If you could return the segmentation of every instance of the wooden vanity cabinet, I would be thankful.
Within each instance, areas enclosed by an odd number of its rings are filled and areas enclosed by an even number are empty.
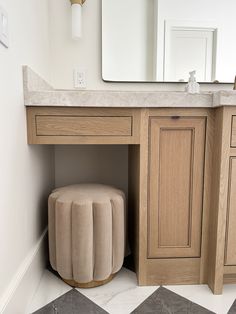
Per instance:
[[[205,129],[206,119],[203,117],[150,117],[149,142],[149,183],[150,187],[149,192],[148,221],[148,258],[173,258],[200,257],[201,253],[201,233],[203,202],[203,189],[205,141]]]
[[[196,284],[209,284],[215,293],[220,293],[223,282],[223,276],[236,271],[236,246],[234,226],[236,221],[235,197],[236,149],[236,122],[232,118],[236,114],[220,108],[216,114],[212,109],[206,108],[87,108],[41,107],[27,107],[28,144],[51,144],[55,145],[68,144],[104,144],[129,145],[129,209],[132,225],[129,231],[133,240],[131,244],[136,266],[136,271],[139,285]],[[228,204],[228,184],[231,192]],[[214,130],[216,139],[213,146]],[[212,164],[213,153],[216,158]],[[213,235],[209,243],[209,234]],[[211,194],[214,201],[211,204]],[[230,185],[227,177],[231,178]],[[227,247],[225,254],[225,243]]]
[[[213,175],[212,186],[211,221],[209,227],[210,231],[209,254],[209,270],[208,283],[210,287],[215,294],[222,294],[223,288],[223,283],[236,283],[236,118],[236,107],[222,107],[215,110],[215,123],[214,145],[213,156],[214,154],[212,177]]]
[[[140,285],[196,284],[207,283],[208,241],[212,155],[213,123],[213,116],[211,111],[203,108],[191,109],[163,108],[157,109],[153,108],[142,112],[140,134],[140,154],[139,163],[133,173],[139,172],[139,187],[136,194],[135,199],[139,199],[136,222],[138,222],[138,236],[136,266]]]

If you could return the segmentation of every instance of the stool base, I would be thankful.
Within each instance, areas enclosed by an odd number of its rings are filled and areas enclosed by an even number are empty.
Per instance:
[[[73,280],[69,280],[62,278],[64,282],[71,286],[75,288],[82,288],[86,289],[88,288],[92,288],[104,285],[111,281],[115,276],[115,274],[112,274],[106,279],[102,281],[92,281],[88,283],[79,283]]]

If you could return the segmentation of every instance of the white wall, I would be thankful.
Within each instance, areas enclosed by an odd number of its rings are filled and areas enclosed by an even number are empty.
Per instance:
[[[1,250],[0,261],[0,300],[7,292],[24,260],[37,243],[46,225],[47,207],[45,202],[54,180],[53,165],[53,149],[48,147],[32,146],[27,146],[26,123],[26,117],[23,99],[22,65],[26,63],[47,79],[50,79],[49,60],[48,13],[48,0],[33,1],[29,0],[0,0],[0,4],[8,12],[10,27],[10,45],[9,50],[0,45],[0,102],[1,106],[0,125],[0,142],[1,146],[0,163],[1,174],[0,187],[0,246]]]
[[[57,145],[55,148],[55,157],[56,155],[55,164],[55,183],[56,187],[73,184],[82,183],[99,183],[111,185],[114,185],[118,188],[123,189],[127,194],[128,188],[128,153],[127,146],[123,145],[102,145],[94,146],[96,145],[66,146]]]

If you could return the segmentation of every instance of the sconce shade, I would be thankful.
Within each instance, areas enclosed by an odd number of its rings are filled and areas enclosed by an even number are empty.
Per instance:
[[[72,3],[71,9],[72,11],[72,38],[75,40],[77,40],[81,38],[82,36],[82,5],[78,3]]]

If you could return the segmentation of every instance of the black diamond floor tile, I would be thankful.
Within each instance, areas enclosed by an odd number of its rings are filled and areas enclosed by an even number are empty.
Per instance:
[[[236,300],[235,300],[228,313],[229,314],[236,314]]]
[[[214,313],[194,303],[189,300],[184,298],[165,288],[160,287],[148,298],[138,307],[131,313],[136,314],[175,314],[207,314]]]
[[[107,312],[94,303],[86,297],[73,288],[72,290],[63,295],[47,305],[33,313],[34,314],[107,314]]]

